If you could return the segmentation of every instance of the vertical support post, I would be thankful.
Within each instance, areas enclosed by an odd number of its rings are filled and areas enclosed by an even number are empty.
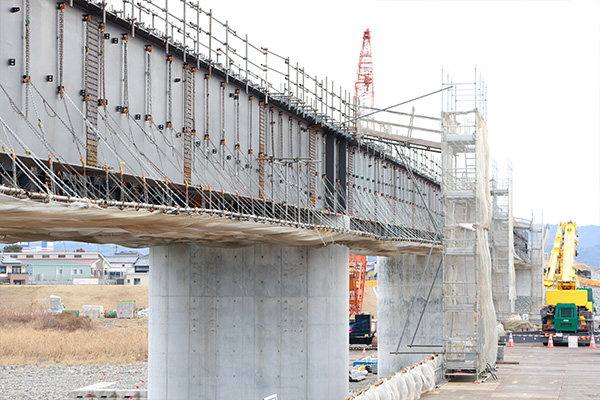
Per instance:
[[[165,28],[165,50],[168,55],[169,52],[169,0],[165,0]]]
[[[347,164],[348,157],[352,156],[349,152],[349,150],[346,138],[340,137],[338,140],[338,160],[337,181],[336,190],[338,207],[337,212],[345,213],[347,214],[346,190],[347,186],[347,173],[348,171]]]
[[[265,104],[269,104],[269,92],[268,71],[268,50],[267,48],[263,48],[265,58],[264,71],[265,90],[266,94],[265,99]]]
[[[335,177],[336,173],[335,168],[335,149],[336,145],[335,141],[336,139],[334,133],[328,133],[325,138],[326,155],[325,160],[325,169],[326,203],[329,210],[336,212],[336,202]]]
[[[249,83],[248,66],[248,36],[246,33],[245,38],[245,59],[244,57],[245,63],[245,84],[246,94],[248,94]]]
[[[17,180],[17,172],[16,157],[14,151],[14,149],[11,149],[12,167],[12,175],[14,187],[17,188],[19,187]]]
[[[200,26],[199,28],[200,20],[200,9],[199,2],[196,2],[195,8],[196,8],[197,23],[196,24],[196,37],[194,45],[194,50],[197,62],[197,68],[200,68],[200,49],[199,45],[200,41]]]
[[[225,26],[226,31],[225,36],[225,41],[226,53],[225,51],[226,60],[225,58],[226,63],[225,68],[226,66],[226,72],[225,83],[229,83],[230,66],[229,53],[229,30],[228,21],[226,21]]]
[[[289,93],[290,97],[292,92],[291,93],[290,78],[290,61],[288,56],[285,61],[287,65],[287,69],[286,80],[287,85],[285,91],[284,90],[284,95],[288,95]]]
[[[299,99],[299,67],[297,62],[296,65],[296,98]]]
[[[209,12],[209,44],[208,48],[209,52],[208,56],[209,70],[209,77],[211,76],[212,72],[212,18],[212,9],[210,9]]]

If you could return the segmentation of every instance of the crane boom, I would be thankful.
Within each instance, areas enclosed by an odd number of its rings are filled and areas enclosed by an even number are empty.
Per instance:
[[[549,288],[554,287],[554,281],[556,280],[557,289],[564,290],[573,290],[577,289],[576,272],[574,268],[575,247],[578,243],[576,231],[576,224],[572,222],[566,223],[562,223],[558,226],[556,235],[548,266],[544,278],[544,287]]]
[[[557,228],[554,244],[552,249],[549,263],[545,274],[544,281],[544,285],[546,288],[550,288],[554,286],[554,282],[556,275],[556,270],[558,265],[560,250],[562,245],[563,235],[563,223],[561,222]]]
[[[573,290],[577,288],[576,273],[574,266],[574,261],[576,254],[575,247],[578,243],[576,232],[576,225],[570,222],[564,225],[564,238],[561,265],[561,274],[560,279],[557,283],[557,288],[565,290]]]

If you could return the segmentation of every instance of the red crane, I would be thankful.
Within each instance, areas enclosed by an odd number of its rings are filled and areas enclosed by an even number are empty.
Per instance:
[[[362,313],[366,275],[366,256],[350,255],[349,274],[349,299],[350,301],[349,316]]]
[[[357,104],[370,107],[374,106],[373,70],[372,56],[371,51],[371,34],[369,29],[366,29],[363,35],[363,41],[358,66],[357,76],[355,84],[355,95]]]

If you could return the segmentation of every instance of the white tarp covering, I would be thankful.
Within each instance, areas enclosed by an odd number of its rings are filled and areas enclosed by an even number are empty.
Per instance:
[[[442,357],[437,354],[417,364],[407,368],[349,397],[348,399],[355,400],[414,400],[419,399],[421,395],[434,389],[436,385],[442,383],[436,377],[442,376]]]
[[[0,194],[0,212],[3,221],[0,227],[0,242],[11,243],[22,241],[47,240],[53,241],[68,240],[97,243],[117,243],[134,247],[186,242],[209,246],[234,247],[259,243],[273,243],[292,246],[319,247],[331,244],[343,244],[351,248],[354,254],[364,253],[382,255],[411,254],[426,254],[432,246],[428,243],[381,240],[372,235],[346,229],[348,222],[347,217],[336,217],[341,228],[305,226],[297,227],[280,221],[229,215],[225,212],[205,211],[193,209],[155,209],[134,206],[122,207],[117,204],[108,206],[84,199],[75,199],[71,201],[31,200],[24,194],[19,196]],[[19,190],[0,186],[0,191],[18,194]]]

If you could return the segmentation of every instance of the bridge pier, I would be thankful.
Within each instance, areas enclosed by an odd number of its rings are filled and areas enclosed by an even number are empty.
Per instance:
[[[441,255],[432,255],[426,268],[427,255],[403,255],[399,256],[381,258],[378,275],[378,324],[377,328],[378,352],[378,373],[380,377],[388,377],[406,367],[414,364],[434,353],[442,350],[443,338],[442,291],[442,271],[440,269],[432,289],[432,284],[441,259]],[[409,347],[416,329],[414,344],[418,347]],[[426,267],[420,289],[417,288]],[[440,347],[426,347],[422,345],[440,345]],[[404,335],[399,347],[397,346],[404,331]],[[389,354],[393,352],[397,352],[405,354]],[[425,312],[421,312],[426,304]],[[431,294],[427,300],[431,288]],[[419,322],[422,313],[422,318]]]
[[[533,287],[532,283],[533,279],[533,271],[531,267],[527,268],[521,268],[515,268],[516,278],[516,293],[515,312],[519,314],[530,314],[532,317],[534,313],[538,317],[540,309],[536,310],[532,309],[533,297]]]
[[[348,394],[348,248],[336,244],[319,249],[270,245],[257,245],[241,248],[217,248],[186,244],[151,247],[149,346],[149,399],[261,399],[273,393],[284,399],[341,399]]]

